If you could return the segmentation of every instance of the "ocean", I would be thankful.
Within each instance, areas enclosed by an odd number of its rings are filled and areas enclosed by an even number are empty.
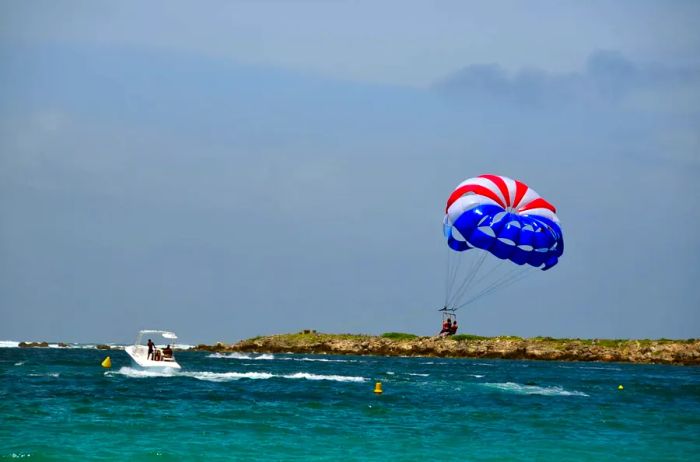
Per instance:
[[[700,455],[700,368],[606,363],[546,362],[470,359],[373,357],[284,354],[214,354],[202,352],[178,352],[177,359],[184,369],[178,372],[154,372],[137,369],[123,351],[68,348],[21,349],[0,347],[0,455],[1,459],[130,461],[193,460],[314,460],[403,461],[426,460],[646,461],[697,460]],[[99,363],[109,354],[114,366],[107,371]],[[383,395],[373,393],[376,381],[382,382]]]

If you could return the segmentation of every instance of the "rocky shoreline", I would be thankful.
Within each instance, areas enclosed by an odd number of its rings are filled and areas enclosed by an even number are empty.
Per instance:
[[[420,337],[409,334],[389,333],[377,336],[342,334],[323,334],[309,331],[296,334],[287,334],[256,337],[233,344],[197,345],[194,350],[216,352],[296,353],[315,354],[405,356],[445,357],[460,358],[489,358],[570,361],[589,361],[687,365],[700,365],[700,339],[678,340],[652,340],[558,339],[547,337],[524,338],[516,337],[484,337],[469,335],[460,335],[445,338],[435,337]]]

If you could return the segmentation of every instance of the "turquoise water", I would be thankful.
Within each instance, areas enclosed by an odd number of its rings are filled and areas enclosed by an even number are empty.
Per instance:
[[[556,460],[635,461],[690,460],[700,455],[700,368],[669,366],[427,358],[404,358],[292,355],[223,355],[194,352],[179,353],[182,372],[152,373],[135,369],[123,351],[110,351],[114,366],[109,372],[98,366],[107,353],[89,349],[34,349],[0,348],[0,458],[28,457],[32,460],[361,460]],[[376,380],[383,382],[384,394],[376,397],[372,392]]]

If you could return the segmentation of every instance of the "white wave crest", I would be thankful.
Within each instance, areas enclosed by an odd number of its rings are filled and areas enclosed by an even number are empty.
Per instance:
[[[6,340],[0,340],[0,348],[17,348],[19,344],[19,342],[18,341]]]
[[[34,373],[28,374],[29,376],[36,377],[52,377],[56,378],[60,376],[60,373],[59,373],[53,372],[55,373]]]
[[[312,358],[304,357],[300,358],[288,357],[283,358],[278,358],[284,360],[300,361],[317,362],[335,362],[342,363],[355,362],[359,362],[356,360],[337,359],[317,358]]]
[[[476,378],[483,378],[484,376],[485,375],[475,374],[467,374],[470,376]]]
[[[431,374],[415,373],[407,373],[407,375],[414,376],[427,377]]]
[[[526,385],[510,382],[506,382],[504,383],[485,383],[482,385],[492,388],[508,392],[523,394],[532,394],[550,396],[579,396],[588,397],[588,394],[578,391],[569,391],[558,386],[548,387],[544,387],[533,385]]]
[[[221,353],[213,353],[207,356],[208,358],[227,359],[235,359],[258,360],[273,360],[275,359],[274,355],[270,354],[262,354],[258,356],[252,356],[252,355],[235,352],[223,354]]]
[[[150,370],[146,370],[129,367],[123,367],[116,371],[108,371],[104,373],[107,376],[123,375],[130,378],[185,377],[214,382],[223,382],[244,379],[262,380],[276,377],[290,379],[325,380],[344,382],[361,382],[368,379],[362,377],[331,375],[320,375],[300,372],[287,375],[277,375],[267,372],[222,372],[200,371],[178,371],[174,369]]]
[[[25,361],[20,361],[15,363],[14,362],[14,366],[21,366],[25,364],[27,362]]]
[[[103,374],[106,376],[123,375],[132,378],[143,378],[166,377],[173,377],[177,375],[176,370],[171,368],[166,368],[155,370],[150,370],[127,367],[122,367],[116,371],[108,371]]]
[[[257,380],[262,379],[268,379],[274,377],[274,374],[263,372],[245,372],[247,373],[231,372],[220,373],[214,372],[208,372],[183,372],[178,375],[191,377],[200,380],[215,382],[224,382],[234,380],[244,379],[244,378]]]
[[[282,376],[282,377],[292,379],[322,380],[336,381],[341,382],[363,382],[367,380],[366,378],[357,376],[324,375],[311,374],[311,373],[298,372],[294,374]]]
[[[224,354],[220,353],[214,353],[207,355],[207,358],[226,359],[251,359],[253,358],[249,355],[235,352],[231,353]]]

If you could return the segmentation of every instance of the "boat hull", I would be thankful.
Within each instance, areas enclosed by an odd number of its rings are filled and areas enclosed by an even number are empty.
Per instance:
[[[126,352],[137,365],[143,368],[152,369],[181,369],[181,366],[175,360],[169,360],[155,361],[147,358],[147,348],[141,345],[136,346],[129,346],[125,348]]]

